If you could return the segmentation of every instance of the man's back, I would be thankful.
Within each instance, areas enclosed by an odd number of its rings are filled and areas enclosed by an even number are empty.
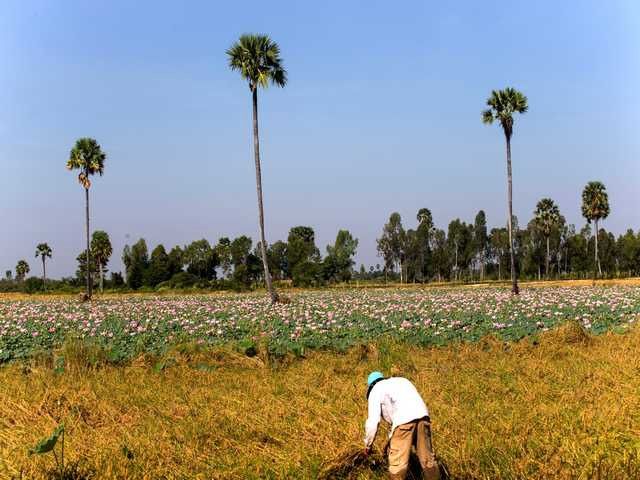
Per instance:
[[[392,426],[391,435],[397,426],[428,416],[428,410],[422,398],[412,383],[404,377],[392,377],[378,381],[371,389],[368,400],[368,419],[366,425],[366,433],[367,439],[374,437],[381,416]]]

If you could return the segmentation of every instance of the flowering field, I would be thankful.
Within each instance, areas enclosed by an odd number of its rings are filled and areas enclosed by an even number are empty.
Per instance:
[[[315,291],[295,293],[290,304],[270,306],[265,296],[257,294],[204,295],[167,297],[135,296],[106,297],[89,304],[82,304],[72,299],[20,300],[0,300],[0,362],[30,356],[35,352],[54,348],[70,336],[93,342],[106,349],[111,360],[117,363],[144,352],[161,353],[168,347],[177,343],[192,342],[210,345],[233,342],[247,349],[257,343],[267,344],[272,353],[302,353],[308,349],[327,348],[341,350],[358,343],[368,342],[386,334],[420,345],[442,344],[454,341],[473,341],[491,333],[508,340],[518,339],[552,327],[568,320],[579,320],[590,332],[599,333],[611,329],[623,329],[637,320],[640,313],[640,286],[608,286],[573,288],[559,287],[525,289],[519,297],[512,297],[508,290],[495,288]]]

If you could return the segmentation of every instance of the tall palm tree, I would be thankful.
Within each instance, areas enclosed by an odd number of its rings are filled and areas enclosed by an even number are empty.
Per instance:
[[[546,240],[546,252],[545,271],[547,279],[549,279],[550,246],[550,237],[552,229],[560,223],[560,212],[558,207],[552,199],[548,198],[542,198],[537,204],[534,212],[535,222],[540,231],[542,232]]]
[[[93,232],[91,243],[91,250],[97,264],[99,271],[99,283],[100,293],[103,292],[104,275],[103,270],[113,252],[112,245],[107,232],[98,230]]]
[[[287,81],[287,74],[283,66],[279,46],[266,35],[244,34],[239,39],[227,52],[230,68],[234,71],[239,71],[243,79],[247,81],[252,95],[253,109],[253,127],[254,155],[261,241],[261,247],[265,281],[272,303],[277,302],[278,296],[272,284],[267,257],[267,246],[264,229],[264,219],[258,127],[258,87],[267,88],[270,83],[283,88]]]
[[[25,277],[29,272],[30,268],[28,264],[25,260],[19,260],[15,268],[16,276],[16,280],[19,281],[23,281]]]
[[[600,220],[607,218],[610,212],[610,207],[606,188],[602,182],[596,181],[592,181],[587,184],[584,189],[582,195],[582,214],[586,219],[588,223],[595,222],[595,228],[594,234],[595,242],[595,259],[594,270],[597,265],[598,276],[602,275],[601,265],[598,254],[598,237],[599,229],[598,225]]]
[[[89,223],[90,218],[89,211],[89,190],[91,185],[90,176],[97,174],[103,175],[106,154],[102,151],[100,146],[95,139],[89,138],[80,138],[76,143],[72,149],[66,166],[70,170],[76,169],[80,170],[78,177],[79,182],[85,190],[86,236],[86,254],[87,262],[86,285],[86,293],[89,299],[92,294],[91,273]]]
[[[39,243],[36,248],[35,257],[41,257],[42,261],[43,269],[43,289],[46,289],[46,257],[51,258],[52,254],[52,250],[47,243]]]
[[[520,92],[512,88],[508,87],[503,90],[493,90],[487,101],[488,108],[482,112],[482,121],[486,124],[491,124],[495,121],[499,122],[503,130],[506,141],[508,188],[508,227],[510,248],[511,266],[512,292],[517,295],[519,291],[516,274],[515,263],[513,234],[512,181],[511,150],[511,140],[513,132],[514,119],[513,113],[524,113],[528,110],[527,97]]]

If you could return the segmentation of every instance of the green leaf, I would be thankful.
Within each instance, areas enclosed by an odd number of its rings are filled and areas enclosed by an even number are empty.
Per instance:
[[[53,450],[60,436],[64,431],[64,424],[60,424],[49,437],[41,439],[36,446],[29,450],[29,455],[36,454],[42,454],[47,453]]]

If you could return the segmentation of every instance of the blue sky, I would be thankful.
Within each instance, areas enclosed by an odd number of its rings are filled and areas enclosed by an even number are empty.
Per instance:
[[[603,225],[618,234],[628,227],[640,228],[640,136],[637,131],[640,118],[640,4],[636,1],[588,1],[430,2],[336,1],[314,2],[23,1],[5,0],[0,5],[0,270],[12,269],[20,258],[28,259],[35,274],[41,269],[33,257],[36,243],[47,240],[55,252],[48,271],[54,276],[71,275],[84,241],[83,193],[74,175],[63,168],[76,138],[94,136],[108,153],[105,176],[94,180],[92,191],[92,229],[106,229],[115,244],[111,270],[121,270],[120,254],[125,243],[144,237],[151,246],[161,242],[168,247],[204,237],[214,242],[221,236],[258,235],[251,139],[250,93],[237,74],[228,70],[225,50],[244,32],[268,32],[280,45],[290,81],[285,89],[271,88],[260,95],[261,135],[268,240],[284,239],[291,225],[313,225],[321,251],[345,227],[361,240],[357,262],[378,263],[374,241],[391,212],[400,211],[406,227],[413,227],[418,208],[429,207],[439,228],[455,217],[471,222],[479,208],[485,209],[490,226],[503,225],[506,219],[505,141],[498,127],[481,125],[480,112],[491,89],[514,85],[529,97],[530,112],[517,120],[513,144],[515,212],[525,224],[540,197],[553,197],[568,220],[580,227],[580,193],[586,181],[599,179],[608,187],[613,212]]]

